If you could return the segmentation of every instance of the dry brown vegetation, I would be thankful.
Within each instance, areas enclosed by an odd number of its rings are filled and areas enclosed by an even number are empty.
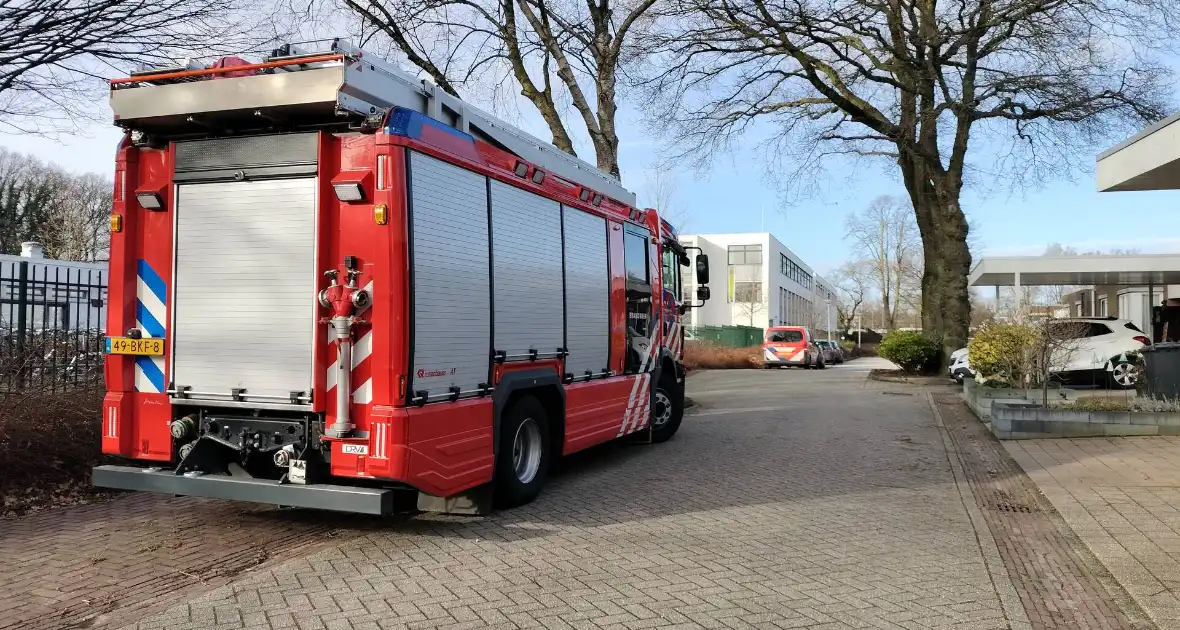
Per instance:
[[[742,348],[732,348],[706,342],[693,341],[686,343],[684,353],[684,364],[688,370],[715,369],[747,369],[761,367],[761,348],[757,346]]]
[[[10,377],[0,391],[0,517],[20,515],[50,505],[85,501],[100,495],[89,487],[90,469],[101,461],[99,417],[103,395],[101,375],[94,375],[84,382],[70,383],[71,389],[54,391],[51,382],[21,386],[16,374],[29,371],[28,367],[20,364],[11,353],[0,362],[0,370]],[[29,351],[26,356],[38,356],[37,351]]]

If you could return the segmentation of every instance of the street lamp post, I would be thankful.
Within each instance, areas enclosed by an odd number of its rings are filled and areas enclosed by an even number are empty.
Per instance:
[[[829,342],[831,339],[832,324],[831,315],[831,298],[825,300],[826,304],[827,312],[827,335]]]

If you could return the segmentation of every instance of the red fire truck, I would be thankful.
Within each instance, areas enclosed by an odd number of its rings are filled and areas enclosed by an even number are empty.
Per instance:
[[[102,410],[102,452],[145,462],[143,466],[99,466],[92,476],[97,486],[373,514],[414,506],[420,510],[474,513],[526,503],[538,495],[555,458],[614,439],[666,442],[680,427],[684,397],[681,316],[697,304],[680,293],[691,256],[655,209],[641,210],[618,180],[340,39],[282,46],[260,63],[237,58],[143,70],[111,82],[111,107],[125,136],[118,150],[113,203],[105,399]],[[695,252],[696,284],[708,284],[708,259]]]

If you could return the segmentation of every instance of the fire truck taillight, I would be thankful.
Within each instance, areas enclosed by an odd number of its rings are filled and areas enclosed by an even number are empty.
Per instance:
[[[111,214],[109,218],[110,231],[113,233],[120,233],[123,229],[123,216],[119,214]]]
[[[374,220],[377,225],[386,225],[388,222],[388,207],[384,204],[376,204],[373,209],[374,215]]]

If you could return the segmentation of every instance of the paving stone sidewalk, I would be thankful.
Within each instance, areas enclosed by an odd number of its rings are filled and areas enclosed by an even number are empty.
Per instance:
[[[1005,442],[1007,449],[1077,534],[1161,629],[1180,629],[1180,438],[1175,437],[1050,439]]]

